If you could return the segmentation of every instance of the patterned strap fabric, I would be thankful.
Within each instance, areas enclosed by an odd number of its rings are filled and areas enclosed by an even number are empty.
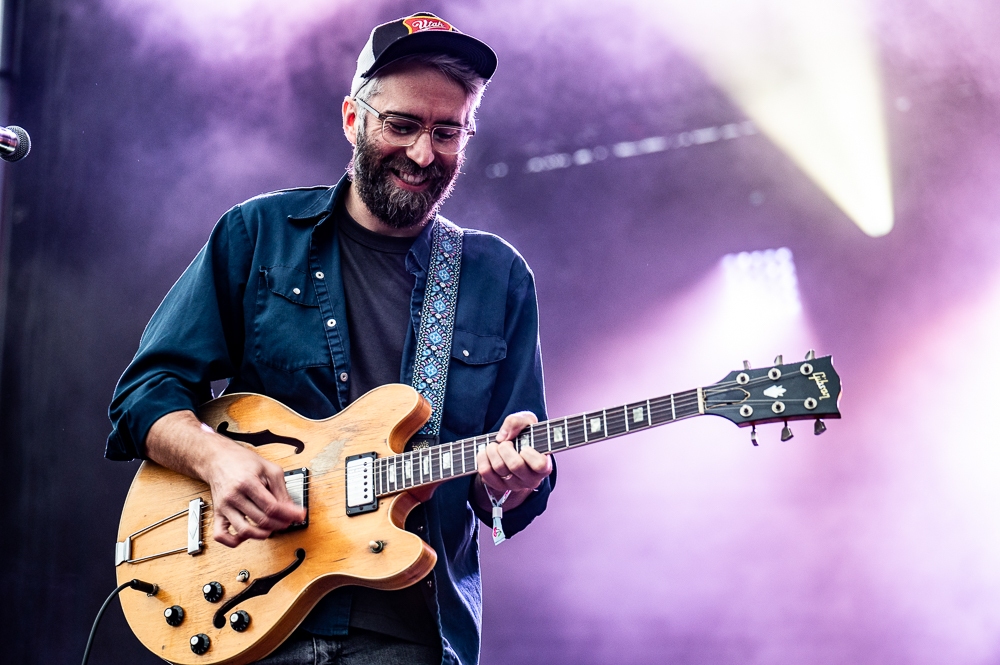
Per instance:
[[[455,321],[461,263],[463,230],[439,216],[433,232],[430,261],[421,314],[420,328],[417,334],[416,354],[412,384],[429,402],[432,408],[430,419],[414,438],[436,441],[440,431]]]

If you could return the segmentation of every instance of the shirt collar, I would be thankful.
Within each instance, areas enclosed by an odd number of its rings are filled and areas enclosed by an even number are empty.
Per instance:
[[[315,223],[317,226],[330,217],[336,203],[346,192],[349,185],[349,180],[346,173],[334,187],[330,187],[309,204],[296,214],[288,215],[288,220],[293,223],[298,224]]]
[[[319,197],[297,214],[289,215],[288,220],[293,223],[300,224],[314,223],[318,227],[331,217],[334,208],[337,202],[345,195],[350,182],[346,173],[337,184],[323,192]],[[426,272],[429,262],[433,227],[439,223],[437,215],[430,223],[426,224],[414,241],[407,255],[416,262],[418,270]],[[412,270],[413,266],[407,266]]]

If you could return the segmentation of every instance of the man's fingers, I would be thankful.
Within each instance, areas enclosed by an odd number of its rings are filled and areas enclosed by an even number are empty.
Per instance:
[[[550,456],[542,454],[532,448],[526,448],[521,451],[520,455],[526,464],[533,472],[546,476],[550,474],[552,469],[552,462]]]
[[[495,452],[495,456],[490,458],[494,469],[499,475],[504,476],[511,475],[517,478],[524,480],[530,471],[521,456],[515,449],[511,442],[507,441],[496,446]],[[506,473],[502,472],[506,469]]]
[[[497,443],[512,440],[527,426],[538,422],[537,416],[531,412],[527,411],[522,411],[507,416],[503,422],[497,436]]]
[[[230,510],[216,515],[214,522],[214,531],[213,536],[216,541],[230,547],[235,547],[245,540],[252,538],[263,540],[270,536],[270,532],[250,524],[244,516]]]
[[[284,500],[280,500],[275,495],[271,487],[265,486],[261,480],[256,482],[251,481],[242,489],[241,496],[242,501],[234,502],[235,506],[240,509],[256,523],[263,528],[272,531],[287,528],[290,524],[304,519],[304,510],[294,504],[285,489],[283,481],[281,485],[284,495]]]

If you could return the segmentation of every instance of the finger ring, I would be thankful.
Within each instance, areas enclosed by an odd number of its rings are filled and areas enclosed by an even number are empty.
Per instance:
[[[511,479],[513,476],[513,474],[512,473],[505,476],[500,477],[505,481]]]

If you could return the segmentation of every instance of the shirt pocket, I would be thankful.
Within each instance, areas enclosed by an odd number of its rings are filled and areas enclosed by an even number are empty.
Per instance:
[[[485,418],[501,363],[506,357],[507,346],[504,338],[491,335],[482,335],[455,328],[452,345],[445,414],[448,429],[462,436],[479,435],[485,425]]]
[[[254,323],[254,352],[256,360],[275,369],[291,371],[307,367],[330,365],[332,360],[322,318],[312,281],[307,272],[287,266],[261,267]]]

